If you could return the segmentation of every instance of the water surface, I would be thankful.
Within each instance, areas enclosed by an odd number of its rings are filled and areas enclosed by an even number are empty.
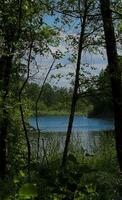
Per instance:
[[[83,116],[75,116],[73,126],[73,132],[83,132],[100,131],[107,131],[112,130],[114,129],[114,125],[112,120],[103,119],[99,118],[90,118]],[[68,121],[68,116],[40,116],[42,117],[38,117],[38,121],[39,127],[42,132],[65,132],[67,131]],[[37,128],[36,123],[36,119],[35,117],[31,117],[29,120],[29,124],[36,129]]]

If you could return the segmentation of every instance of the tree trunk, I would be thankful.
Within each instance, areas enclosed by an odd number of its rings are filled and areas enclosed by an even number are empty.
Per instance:
[[[2,100],[1,107],[1,111],[2,113],[0,123],[0,178],[4,178],[6,169],[6,144],[7,132],[8,122],[7,111],[6,107],[7,99],[9,88],[10,77],[12,65],[12,62],[13,56],[5,56],[1,58],[3,66],[3,71],[0,78],[1,78],[2,84],[2,91],[1,102]]]
[[[22,6],[23,0],[19,0],[21,1],[18,1],[18,14],[17,18],[18,20],[18,24],[11,22],[13,23],[10,22],[8,17],[6,17],[6,8],[4,11],[5,5],[6,7],[4,0],[1,8],[1,12],[2,14],[1,18],[3,25],[1,30],[4,39],[2,40],[4,41],[3,50],[4,54],[1,56],[0,61],[0,68],[1,66],[0,74],[1,88],[0,86],[1,92],[1,103],[0,107],[1,111],[0,128],[0,178],[4,178],[5,177],[6,165],[6,141],[7,137],[8,119],[8,112],[6,107],[9,89],[11,72],[12,68],[12,62],[16,44],[20,37],[21,31],[21,26],[22,10]],[[10,24],[10,28],[9,26]]]
[[[103,24],[105,36],[106,46],[106,50],[107,52],[109,73],[111,81],[112,92],[114,108],[114,114],[115,126],[115,130],[116,148],[121,172],[122,170],[122,87],[121,74],[121,70],[119,62],[117,53],[116,42],[113,24],[112,21],[112,13],[110,9],[110,0],[100,0],[102,17],[103,19]]]
[[[67,158],[68,149],[70,141],[71,134],[72,130],[73,123],[75,111],[78,95],[77,92],[78,92],[79,84],[79,76],[80,70],[81,56],[83,48],[83,42],[85,30],[86,20],[87,8],[85,8],[83,20],[81,27],[81,31],[80,35],[79,44],[78,52],[77,65],[76,69],[75,82],[73,94],[71,106],[71,110],[69,120],[68,126],[66,139],[65,143],[64,154],[63,152],[62,167],[64,167],[65,166]]]

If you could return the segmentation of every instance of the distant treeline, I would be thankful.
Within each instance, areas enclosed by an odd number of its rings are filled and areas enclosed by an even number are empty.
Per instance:
[[[38,104],[38,113],[39,115],[48,114],[52,114],[50,115],[57,114],[63,114],[61,115],[69,114],[71,105],[72,91],[72,89],[64,88],[63,87],[61,88],[54,86],[52,86],[48,83],[46,83],[43,89],[42,95],[40,97]],[[35,83],[29,83],[26,88],[26,91],[27,97],[29,100],[33,113],[34,114],[35,112],[36,100],[38,97],[41,87]],[[90,107],[91,106],[89,102],[85,97],[83,101],[79,100],[78,103],[76,110],[76,113],[79,114],[87,114]]]
[[[113,110],[112,93],[110,83],[110,81],[107,69],[104,71],[103,69],[97,79],[95,86],[92,86],[92,87],[88,89],[91,94],[89,97],[89,100],[92,105],[93,105],[93,108],[90,113],[89,111],[89,116],[96,116],[109,117],[113,117]]]
[[[87,88],[86,93],[85,95],[80,97],[80,94],[79,96],[76,109],[76,114],[80,114],[92,116],[112,116],[112,111],[113,109],[112,102],[110,85],[107,73],[107,71],[101,71],[100,75],[97,78],[94,84],[92,84]],[[60,88],[55,86],[52,86],[48,83],[46,83],[44,87],[38,103],[38,115],[49,114],[69,114],[70,110],[72,94],[72,88],[63,88],[65,87]],[[42,87],[35,83],[28,83],[26,87],[26,89],[25,94],[26,94],[29,101],[30,106],[33,112],[33,116],[35,113],[36,101],[40,92],[41,88]]]

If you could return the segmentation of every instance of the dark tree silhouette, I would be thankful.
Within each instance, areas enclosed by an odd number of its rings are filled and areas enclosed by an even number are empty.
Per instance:
[[[70,143],[70,140],[72,129],[74,117],[76,106],[77,101],[78,97],[79,80],[80,72],[81,56],[83,48],[84,40],[85,29],[87,16],[88,7],[87,3],[89,2],[86,0],[84,2],[84,10],[83,19],[81,25],[81,29],[79,41],[78,53],[77,64],[76,70],[75,81],[73,95],[72,99],[70,115],[69,120],[68,126],[66,139],[62,162],[62,167],[64,167],[66,163],[67,156],[69,143]]]
[[[111,81],[112,92],[114,108],[114,109],[115,130],[116,148],[117,151],[118,159],[121,171],[122,171],[122,79],[121,81],[122,76],[121,69],[117,53],[116,41],[114,28],[112,20],[112,13],[110,7],[110,0],[100,0],[102,17],[103,19],[103,24],[105,36],[106,46],[107,55],[108,59],[108,64],[109,74]]]
[[[2,34],[4,43],[3,48],[3,53],[0,58],[1,71],[0,73],[1,89],[2,93],[1,98],[1,109],[2,113],[0,121],[0,178],[4,178],[5,177],[6,165],[6,141],[9,121],[8,118],[8,112],[6,106],[8,98],[11,76],[13,65],[13,60],[16,47],[16,45],[20,37],[21,33],[21,27],[22,7],[22,0],[21,0],[17,2],[11,2],[6,5],[5,3],[7,3],[5,1],[1,2],[1,20],[2,24],[1,29]],[[12,23],[11,19],[13,16],[13,19],[16,15],[16,22]],[[11,3],[16,3],[14,4],[16,8],[13,13],[13,4]],[[11,18],[9,18],[10,12],[11,14]]]

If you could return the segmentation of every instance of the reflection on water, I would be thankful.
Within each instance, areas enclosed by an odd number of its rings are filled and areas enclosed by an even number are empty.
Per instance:
[[[73,133],[71,137],[70,148],[70,150],[75,151],[79,151],[77,152],[82,153],[87,154],[85,153],[93,154],[100,150],[101,143],[104,147],[105,142],[107,142],[109,144],[113,138],[113,133],[109,131],[107,132],[87,132],[77,133]],[[62,133],[45,133],[41,135],[40,140],[40,147],[39,151],[40,153],[40,157],[42,156],[43,152],[43,147],[49,156],[51,156],[57,153],[61,153],[63,151],[65,144],[66,134]],[[36,152],[37,148],[37,138],[32,138],[31,143],[33,151],[35,149]]]
[[[70,150],[78,151],[82,153],[84,152],[85,153],[94,154],[99,148],[103,139],[103,138],[107,137],[106,140],[111,140],[111,132],[114,128],[112,120],[108,120],[97,118],[89,118],[81,116],[75,116],[73,127],[73,128],[70,145]],[[40,157],[43,156],[43,148],[47,152],[48,156],[52,156],[53,154],[62,152],[64,148],[65,145],[66,133],[68,122],[68,116],[44,116],[38,118],[39,126],[41,133],[42,133],[40,139],[40,143],[39,147]],[[32,149],[36,151],[37,149],[37,137],[33,137],[31,141]],[[29,119],[29,123],[32,127],[36,128],[36,119],[33,117]]]

